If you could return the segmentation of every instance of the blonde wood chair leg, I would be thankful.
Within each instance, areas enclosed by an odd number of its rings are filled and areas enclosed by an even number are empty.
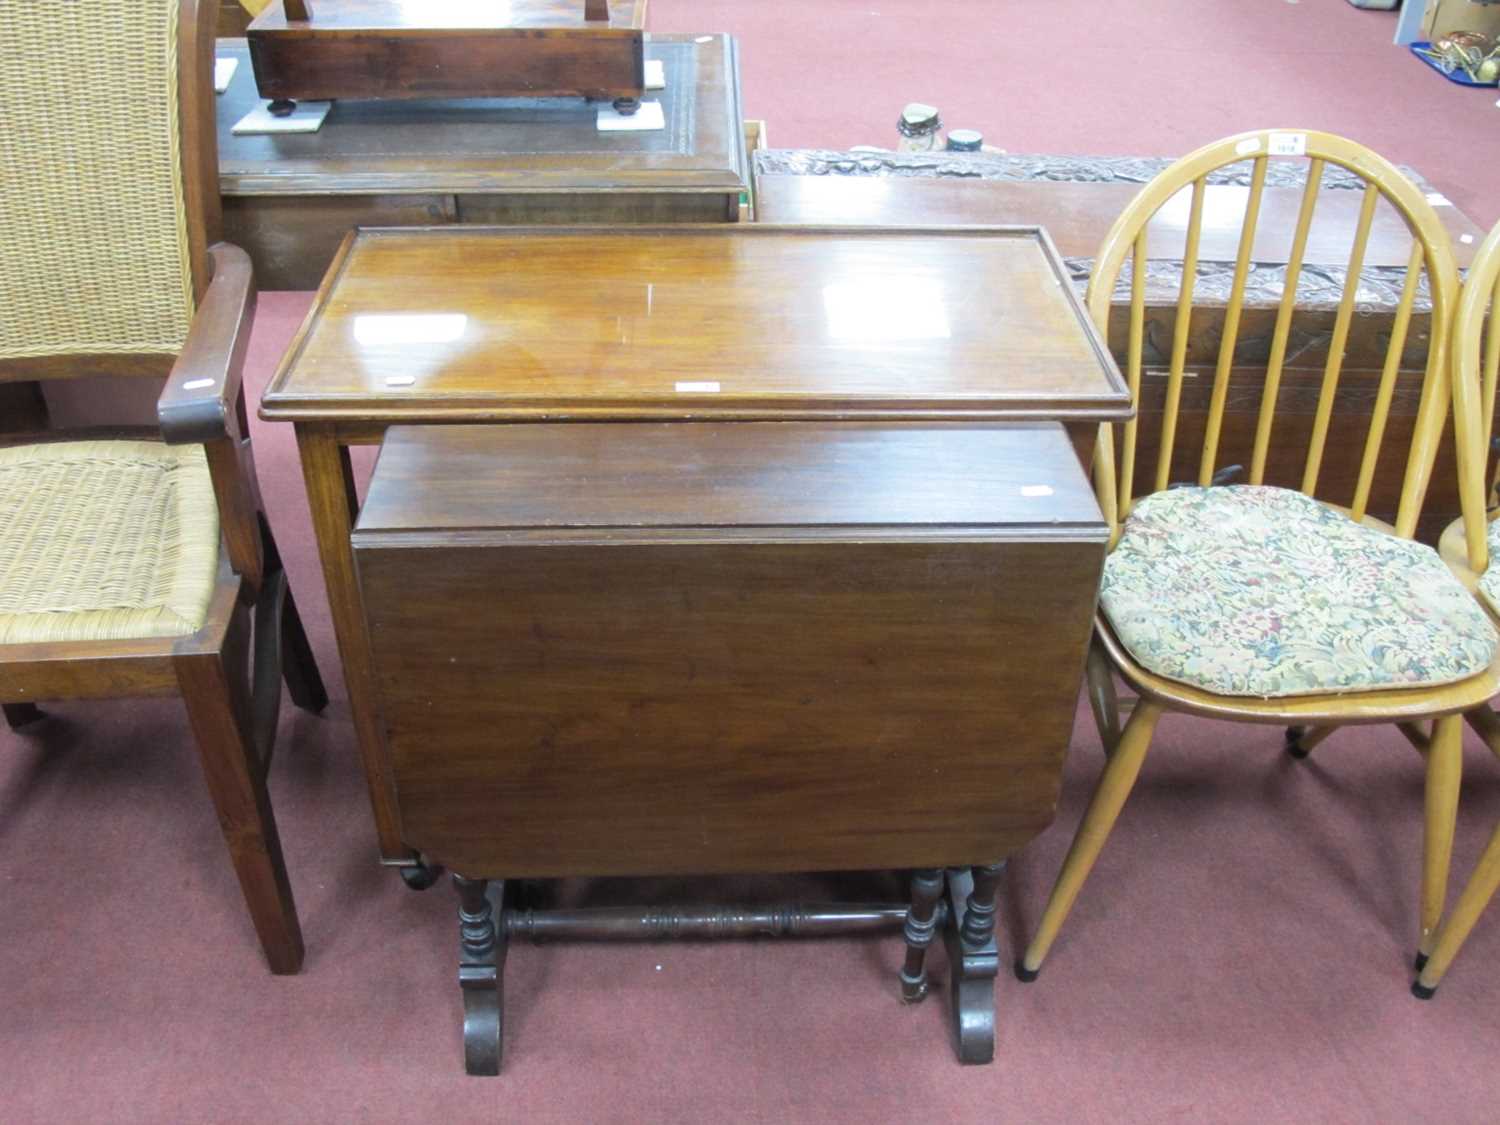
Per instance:
[[[1462,715],[1449,715],[1436,721],[1428,750],[1425,798],[1423,869],[1421,888],[1419,956],[1430,956],[1445,903],[1462,770]]]
[[[1161,703],[1143,697],[1137,704],[1114,752],[1110,757],[1064,862],[1037,931],[1023,958],[1016,966],[1016,975],[1023,981],[1034,980],[1100,853],[1136,780],[1162,710]]]
[[[1430,999],[1482,913],[1500,886],[1500,826],[1497,826],[1475,870],[1452,911],[1437,933],[1433,949],[1412,988],[1413,994],[1422,999]]]
[[[1425,756],[1431,747],[1432,735],[1420,722],[1403,722],[1396,725],[1398,729],[1418,753]]]
[[[1107,654],[1096,638],[1091,641],[1086,667],[1089,700],[1105,755],[1112,755],[1121,737],[1120,711],[1119,702],[1112,666]]]

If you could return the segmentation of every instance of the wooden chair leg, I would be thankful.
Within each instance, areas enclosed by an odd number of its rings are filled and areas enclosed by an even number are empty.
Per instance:
[[[1335,726],[1323,726],[1310,728],[1302,726],[1291,726],[1286,728],[1284,733],[1286,749],[1291,756],[1300,760],[1307,758],[1313,749],[1339,728]]]
[[[939,869],[925,869],[914,872],[912,878],[912,900],[905,923],[904,934],[907,950],[900,978],[903,1002],[914,1003],[921,1001],[929,993],[925,961],[927,950],[935,936],[938,919],[938,903],[944,890],[944,874]]]
[[[1462,771],[1462,715],[1450,715],[1437,720],[1428,750],[1425,795],[1423,868],[1421,888],[1419,959],[1424,961],[1430,957],[1445,904]]]
[[[314,654],[303,627],[290,586],[285,591],[281,626],[282,634],[282,674],[292,701],[299,708],[312,713],[321,712],[327,705],[328,697]]]
[[[1036,934],[1022,959],[1016,966],[1016,975],[1023,981],[1034,980],[1092,868],[1135,782],[1163,708],[1157,701],[1142,697],[1126,725],[1117,749],[1108,762],[1073,841],[1050,897]]]
[[[20,703],[6,703],[2,705],[6,724],[13,730],[19,730],[23,727],[44,718],[44,712],[34,704],[27,702]]]
[[[283,595],[281,633],[282,678],[295,705],[304,710],[315,713],[321,712],[327,703],[327,695],[314,655],[307,637],[288,580]],[[261,512],[259,519],[268,572],[284,570],[275,537],[268,520]]]
[[[1489,704],[1485,704],[1466,713],[1464,717],[1466,721],[1484,741],[1492,752],[1500,757],[1500,718]]]
[[[1106,652],[1096,637],[1091,640],[1087,658],[1086,671],[1089,701],[1106,756],[1111,755],[1118,744],[1121,732],[1119,701],[1111,663]]]
[[[175,667],[192,726],[205,777],[249,911],[272,972],[280,974],[296,973],[302,965],[304,946],[263,771],[252,736],[248,678],[241,657],[231,661],[222,653],[177,657]],[[244,624],[231,629],[231,641],[236,633],[244,633]]]
[[[1500,826],[1497,826],[1474,872],[1451,913],[1443,922],[1436,936],[1432,951],[1412,988],[1413,994],[1422,999],[1430,999],[1485,908],[1500,887]]]

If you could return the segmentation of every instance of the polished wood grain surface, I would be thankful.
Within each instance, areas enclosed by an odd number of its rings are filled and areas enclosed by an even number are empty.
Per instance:
[[[644,89],[643,38],[644,0],[617,0],[606,8],[607,19],[588,19],[584,0],[506,0],[500,3],[446,2],[413,4],[402,0],[321,0],[308,20],[293,17],[275,2],[250,23],[246,33],[260,96],[291,99],[571,96],[638,99]]]
[[[1086,420],[1123,418],[1129,396],[1042,231],[1025,228],[941,230],[772,228],[753,226],[586,229],[518,228],[361,231],[354,236],[262,401],[266,419],[385,420],[923,416]]]
[[[354,540],[405,841],[461,872],[537,875],[848,869],[991,863],[1030,840],[1053,817],[1106,534],[1073,449],[1060,425],[978,426],[765,423],[741,425],[400,427],[389,433]]]

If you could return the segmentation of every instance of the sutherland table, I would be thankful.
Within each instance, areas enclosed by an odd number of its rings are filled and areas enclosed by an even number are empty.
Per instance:
[[[360,230],[349,235],[261,403],[262,419],[293,422],[383,859],[408,868],[418,861],[401,834],[388,759],[372,706],[371,659],[349,541],[358,506],[348,447],[379,442],[389,424],[530,421],[1061,420],[1086,466],[1098,422],[1128,417],[1128,391],[1068,283],[1045,231],[1021,227],[944,229],[772,228],[741,226],[586,228],[533,227]]]
[[[348,449],[380,440],[399,422],[409,443],[431,423],[776,422],[874,423],[1052,422],[1058,445],[1088,462],[1099,423],[1129,417],[1131,396],[1067,280],[1053,245],[1040,228],[795,228],[743,225],[366,229],[348,237],[261,403],[262,419],[293,422],[383,857],[417,884],[425,877],[418,840],[405,838],[392,756],[377,709],[374,663],[351,538],[359,504]],[[986,1009],[977,996],[955,1010],[977,1014],[966,1039],[971,1060],[986,1053]],[[1046,710],[1017,683],[993,683],[1012,715]],[[1086,627],[1075,660],[1053,660],[1059,684],[1080,682]],[[431,834],[456,862],[504,860]],[[965,490],[962,458],[948,466],[946,490]],[[474,883],[468,915],[489,915],[482,883]],[[965,982],[976,991],[994,964],[988,953]],[[1092,582],[1072,600],[1081,614],[1092,608]],[[473,874],[526,874],[530,861]],[[949,877],[950,894],[968,894],[964,877]],[[1039,636],[1028,652],[1062,651]],[[866,486],[876,494],[885,484],[873,470]],[[1055,522],[1071,519],[1059,494]],[[385,465],[387,481],[411,475]],[[1030,522],[1049,519],[1045,501]],[[485,517],[520,517],[497,509]]]

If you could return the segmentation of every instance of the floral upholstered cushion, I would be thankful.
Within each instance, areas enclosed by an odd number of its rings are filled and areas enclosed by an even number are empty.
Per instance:
[[[1500,613],[1500,519],[1493,519],[1488,523],[1487,537],[1489,564],[1477,584],[1478,590],[1486,599],[1495,612]]]
[[[1223,695],[1273,697],[1442,684],[1476,675],[1490,663],[1500,639],[1482,609],[1431,548],[1364,526],[1298,492],[1261,485],[1174,489],[1154,494],[1137,503],[1105,568],[1100,603],[1116,635],[1138,664],[1159,675]]]

